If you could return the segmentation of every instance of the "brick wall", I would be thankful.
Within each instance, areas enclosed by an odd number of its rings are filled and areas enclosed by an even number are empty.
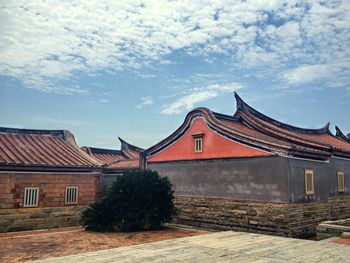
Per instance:
[[[332,197],[327,200],[317,202],[286,204],[288,203],[280,203],[249,201],[239,201],[226,199],[210,198],[186,197],[176,197],[175,204],[179,210],[179,214],[172,222],[199,227],[217,229],[227,229],[269,234],[292,237],[306,237],[315,235],[318,222],[328,220],[350,217],[350,196],[339,196],[337,197]]]
[[[100,176],[95,174],[77,173],[73,174],[65,173],[0,173],[0,209],[20,208],[23,207],[24,188],[32,186],[39,187],[39,207],[54,207],[65,206],[65,190],[66,186],[78,186],[79,188],[78,205],[86,205],[95,201],[100,192]]]
[[[87,205],[96,201],[100,194],[101,186],[100,175],[91,173],[0,173],[0,232],[27,230],[49,228],[72,226],[78,225],[82,211]],[[39,187],[39,203],[37,208],[23,208],[24,190],[25,187]],[[66,186],[78,186],[78,204],[70,205],[65,205],[65,190]]]

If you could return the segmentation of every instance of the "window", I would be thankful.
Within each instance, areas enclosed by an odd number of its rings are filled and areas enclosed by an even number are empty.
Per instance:
[[[338,192],[344,192],[345,190],[344,174],[343,172],[339,172],[338,170],[337,174],[338,188]]]
[[[198,138],[194,138],[194,149],[195,153],[199,153],[202,152],[203,148],[203,138],[201,137],[196,137]]]
[[[305,187],[306,195],[313,195],[314,193],[314,175],[313,170],[309,169],[306,169],[305,172]]]
[[[76,186],[68,186],[66,187],[65,196],[65,204],[77,204],[78,202],[78,187]]]
[[[39,198],[39,187],[26,187],[24,190],[24,198],[23,207],[36,207],[38,206]]]

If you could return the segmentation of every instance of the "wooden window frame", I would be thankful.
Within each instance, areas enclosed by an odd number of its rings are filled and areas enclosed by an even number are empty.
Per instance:
[[[203,151],[203,137],[195,137],[194,140],[194,152],[197,153],[202,153]],[[198,141],[198,146],[197,144]]]
[[[344,172],[340,171],[337,171],[337,184],[338,192],[340,193],[344,193],[345,191],[345,179]]]
[[[24,188],[23,207],[25,208],[29,208],[38,207],[39,205],[39,200],[40,188],[38,187],[26,187]],[[30,199],[32,200],[29,200]]]
[[[314,170],[312,169],[305,169],[304,172],[305,190],[305,194],[308,195],[313,195],[315,194],[314,179]],[[307,190],[309,189],[308,184],[308,175],[311,174],[311,186],[312,190]]]
[[[77,186],[73,186],[69,185],[71,186],[66,186],[65,191],[65,205],[67,205],[78,204],[79,194],[79,187]],[[72,190],[76,190],[75,191],[75,197],[73,201],[73,196],[71,194],[74,193]],[[71,195],[69,197],[68,194],[69,194]]]

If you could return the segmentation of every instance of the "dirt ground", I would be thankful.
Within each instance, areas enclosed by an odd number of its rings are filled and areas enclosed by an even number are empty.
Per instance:
[[[134,232],[126,233],[98,233],[85,231],[80,228],[76,228],[56,229],[44,231],[31,231],[0,234],[0,262],[21,262],[29,260],[36,260],[89,252],[93,251],[133,245],[164,240],[204,234],[209,232],[198,230],[174,228],[166,227],[161,230],[153,231]]]

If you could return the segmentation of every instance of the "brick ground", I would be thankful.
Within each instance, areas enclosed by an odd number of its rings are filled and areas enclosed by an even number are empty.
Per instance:
[[[350,239],[348,238],[340,238],[338,239],[333,241],[333,243],[343,244],[346,245],[350,245]]]
[[[39,231],[21,232],[5,234],[0,235],[0,262],[21,262],[31,260],[43,259],[88,252],[125,246],[183,237],[204,234],[209,232],[190,229],[169,228],[168,227],[158,231],[149,231],[125,233],[98,233],[90,232],[77,228],[70,228],[47,231]]]

